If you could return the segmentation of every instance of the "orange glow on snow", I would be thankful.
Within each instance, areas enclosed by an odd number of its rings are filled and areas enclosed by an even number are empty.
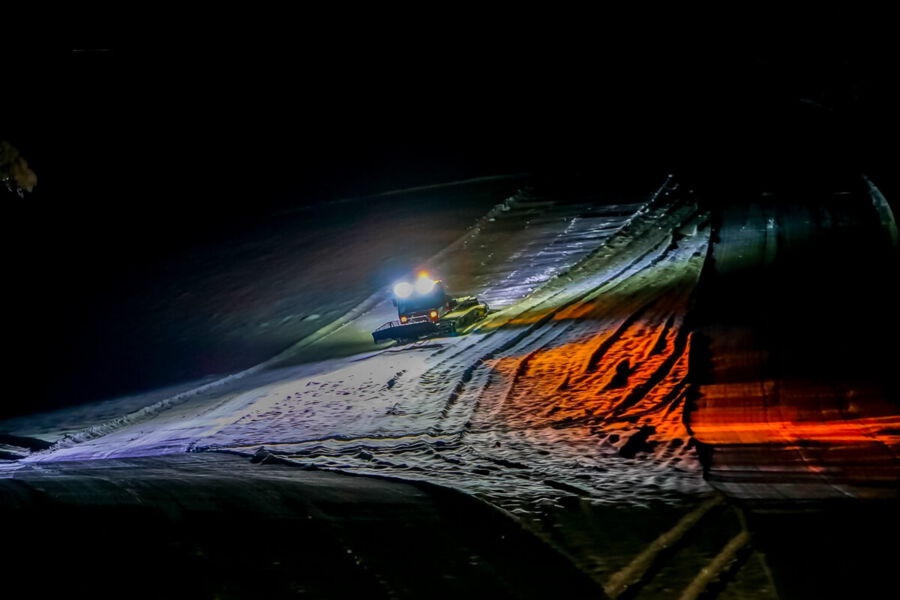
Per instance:
[[[679,341],[677,328],[663,329],[664,318],[656,322],[639,320],[624,328],[598,326],[595,332],[580,341],[542,348],[521,356],[508,356],[487,362],[503,397],[490,416],[514,427],[567,427],[581,425],[595,430],[585,434],[598,434],[649,425],[655,428],[654,441],[669,441],[676,438],[686,439],[689,435],[681,420],[681,408],[685,392],[690,338]]]

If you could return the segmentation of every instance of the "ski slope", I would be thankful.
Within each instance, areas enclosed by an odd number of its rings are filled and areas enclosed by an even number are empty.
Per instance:
[[[496,311],[470,335],[376,348],[368,332],[392,317],[394,308],[381,289],[352,310],[270,361],[227,379],[207,383],[111,421],[68,435],[48,451],[34,453],[22,463],[146,456],[193,451],[271,452],[316,467],[426,479],[484,495],[513,510],[538,497],[550,502],[573,491],[598,501],[707,492],[697,461],[679,417],[689,343],[683,319],[707,249],[709,223],[685,190],[669,179],[639,204],[604,204],[593,198],[555,198],[526,189],[495,207],[456,242],[423,265],[447,281],[453,293],[479,295]],[[333,351],[356,345],[367,350],[341,357]]]

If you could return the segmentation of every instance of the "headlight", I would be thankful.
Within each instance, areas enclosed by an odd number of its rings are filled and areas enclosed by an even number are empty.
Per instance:
[[[433,289],[435,285],[435,281],[426,276],[420,276],[415,283],[414,289],[418,294],[423,295],[427,294]]]
[[[395,295],[399,298],[405,298],[409,297],[412,293],[414,289],[413,285],[409,283],[404,281],[395,284],[393,290]]]

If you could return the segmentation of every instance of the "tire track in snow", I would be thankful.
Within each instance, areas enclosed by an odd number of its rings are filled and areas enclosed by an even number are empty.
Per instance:
[[[557,306],[550,304],[560,294],[553,294],[548,298],[515,314],[514,319],[507,319],[507,323],[528,313],[539,311],[544,306],[549,304],[550,308],[545,310],[543,315],[531,324],[482,355],[464,370],[463,375],[464,380],[458,383],[449,397],[442,414],[446,418],[449,414],[451,408],[463,392],[474,371],[501,354],[511,350],[519,344],[526,343],[533,334],[542,331],[546,325],[561,313],[579,304],[583,304],[590,299],[605,291],[617,281],[626,279],[629,273],[647,267],[646,260],[651,256],[650,265],[654,264],[664,256],[672,243],[666,239],[629,261],[616,272],[585,290],[581,290],[563,303]],[[488,335],[506,334],[505,328],[503,326],[490,329]],[[454,358],[471,352],[471,347],[468,346],[447,358]],[[583,264],[597,253],[593,253],[577,265],[573,266],[573,270]],[[479,340],[481,345],[485,345],[489,340],[485,338],[474,338]],[[693,210],[684,218],[687,220],[693,217]],[[656,193],[654,200],[660,196]],[[668,179],[664,186],[668,185]]]
[[[577,306],[584,306],[597,299],[600,295],[614,292],[628,281],[634,273],[632,267],[636,264],[643,265],[638,272],[643,272],[664,260],[673,251],[667,239],[662,241],[594,288],[583,291],[581,295],[571,298],[568,302],[549,311],[507,344],[481,357],[479,365],[484,363],[507,351],[514,352],[513,348],[517,345],[537,345],[530,353],[523,348],[518,353],[525,353],[523,358],[517,361],[512,376],[499,400],[489,412],[490,416],[495,419],[499,416],[499,412],[514,391],[516,383],[523,372],[522,362],[527,365],[536,354],[550,343],[550,339],[540,343],[540,336],[547,336],[548,323],[562,313],[570,311]],[[626,330],[647,310],[658,300],[659,293],[655,294],[646,302],[633,309],[601,344],[600,350],[611,347]],[[565,324],[556,337],[582,321],[568,320]],[[598,358],[596,349],[591,355],[595,365]],[[530,337],[535,331],[539,334],[537,343]],[[692,211],[685,220],[696,218]]]

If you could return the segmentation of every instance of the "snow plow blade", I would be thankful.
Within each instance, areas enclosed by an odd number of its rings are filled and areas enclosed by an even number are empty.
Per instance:
[[[391,321],[381,326],[372,333],[373,339],[376,344],[390,340],[395,340],[399,341],[408,340],[415,340],[425,336],[437,334],[439,330],[437,325],[429,320],[422,320],[424,321],[412,322],[403,325],[398,321]]]

